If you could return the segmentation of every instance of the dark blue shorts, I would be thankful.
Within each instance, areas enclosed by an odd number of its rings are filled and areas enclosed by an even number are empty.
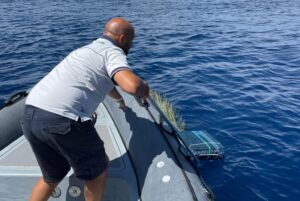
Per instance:
[[[23,133],[30,144],[40,167],[45,181],[49,183],[55,183],[61,181],[72,167],[75,175],[80,179],[87,181],[93,179],[98,176],[108,168],[108,159],[106,155],[103,142],[96,131],[91,121],[83,122],[77,122],[68,118],[28,105],[26,105],[21,122]]]

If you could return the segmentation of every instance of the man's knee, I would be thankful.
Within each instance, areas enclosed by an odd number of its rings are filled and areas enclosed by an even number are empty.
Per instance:
[[[98,185],[101,184],[99,185],[103,184],[104,185],[107,175],[108,171],[107,167],[105,170],[101,171],[101,173],[97,176],[90,180],[88,180],[84,183],[88,186]]]
[[[51,188],[56,188],[57,186],[60,182],[61,181],[57,182],[52,182],[45,180],[44,176],[42,179],[43,179],[44,183],[45,183]]]
[[[100,174],[96,177],[94,177],[96,178],[92,180],[102,180],[106,178],[108,172],[108,168],[107,168],[103,170],[102,170]]]

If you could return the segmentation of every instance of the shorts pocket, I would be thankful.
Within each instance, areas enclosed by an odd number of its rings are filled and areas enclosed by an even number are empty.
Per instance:
[[[42,123],[42,131],[46,133],[55,134],[59,134],[64,135],[70,132],[71,130],[71,126],[70,121],[66,121],[62,122],[46,122]]]
[[[29,106],[25,105],[25,107],[22,115],[22,119],[25,120],[32,120],[34,112],[34,108],[33,108]]]

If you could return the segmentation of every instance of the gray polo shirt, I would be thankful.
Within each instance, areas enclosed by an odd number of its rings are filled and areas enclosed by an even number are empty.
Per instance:
[[[113,41],[104,36],[86,46],[79,48],[72,52],[63,60],[48,74],[32,88],[26,100],[26,105],[32,105],[50,112],[67,117],[76,121],[80,118],[83,121],[90,120],[93,113],[108,93],[113,89],[114,85],[112,78],[115,73],[121,70],[131,70],[128,64],[126,56],[122,49],[116,46]]]

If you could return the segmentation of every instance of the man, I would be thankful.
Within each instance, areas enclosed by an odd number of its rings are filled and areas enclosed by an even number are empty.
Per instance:
[[[85,181],[84,193],[86,201],[98,201],[102,199],[108,164],[108,160],[104,149],[103,142],[99,137],[91,121],[91,116],[99,104],[104,98],[108,94],[120,104],[120,107],[124,109],[125,105],[124,101],[121,96],[115,88],[114,84],[119,85],[124,91],[140,98],[145,99],[149,96],[149,88],[147,84],[132,72],[127,62],[126,56],[130,49],[135,32],[133,27],[129,22],[122,18],[113,18],[106,24],[103,36],[90,44],[80,48],[72,52],[38,83],[33,88],[27,98],[24,112],[21,123],[24,135],[28,140],[40,166],[43,176],[38,181],[34,187],[30,197],[30,201],[40,201],[47,200],[57,185],[65,176],[72,167],[76,176],[80,179]]]

